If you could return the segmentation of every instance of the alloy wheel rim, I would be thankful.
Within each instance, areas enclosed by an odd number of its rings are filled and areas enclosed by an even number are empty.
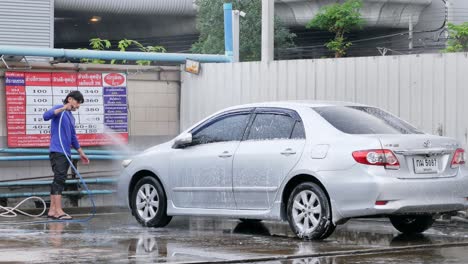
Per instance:
[[[309,190],[304,190],[297,194],[294,199],[292,210],[292,217],[295,224],[301,234],[309,234],[315,230],[318,226],[320,222],[322,215],[322,206],[318,197],[315,193]]]
[[[136,200],[136,205],[139,216],[146,221],[153,219],[156,215],[158,211],[159,207],[159,197],[156,189],[153,185],[149,184],[143,184],[139,189],[137,193]]]

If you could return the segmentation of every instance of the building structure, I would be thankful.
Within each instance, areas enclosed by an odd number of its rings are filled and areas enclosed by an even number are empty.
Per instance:
[[[66,48],[79,48],[87,47],[91,38],[98,37],[102,39],[119,40],[124,38],[137,40],[146,45],[162,45],[170,52],[189,52],[192,43],[198,39],[198,33],[195,24],[197,8],[193,0],[70,0],[1,0],[4,13],[0,19],[0,44]],[[363,0],[362,15],[366,22],[364,30],[352,33],[350,37],[354,44],[350,51],[351,56],[387,54],[401,54],[434,52],[444,47],[446,40],[445,26],[447,22],[460,23],[468,20],[468,1],[460,0]],[[305,29],[306,23],[325,5],[343,0],[276,0],[275,13],[296,35],[296,48],[276,51],[277,58],[315,58],[328,55],[323,45],[331,36],[327,33],[314,30]],[[414,34],[409,40],[410,23]]]

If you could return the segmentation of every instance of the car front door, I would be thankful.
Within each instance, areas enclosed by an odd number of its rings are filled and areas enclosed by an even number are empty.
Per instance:
[[[192,144],[182,149],[178,149],[171,160],[170,170],[173,202],[176,207],[187,208],[205,208],[212,209],[216,208],[231,209],[235,209],[235,203],[232,188],[232,163],[234,154],[242,138],[245,131],[251,115],[251,110],[246,109],[242,111],[231,112],[219,115],[205,122],[196,128],[192,130]]]
[[[234,158],[233,169],[233,188],[235,200],[238,209],[267,209],[271,207],[281,183],[285,177],[299,160],[305,145],[305,136],[303,124],[298,114],[294,111],[286,109],[268,108],[256,108],[253,120],[243,140],[239,145]]]

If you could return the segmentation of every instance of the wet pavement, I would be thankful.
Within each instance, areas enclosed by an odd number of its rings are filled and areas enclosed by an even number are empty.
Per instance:
[[[268,264],[281,263],[311,263],[315,264],[368,263],[425,263],[429,264],[444,263],[468,263],[468,224],[437,225],[424,233],[424,235],[406,236],[399,234],[388,221],[382,219],[372,220],[353,220],[338,228],[331,237],[323,241],[305,241],[294,237],[286,223],[270,222],[245,223],[238,220],[205,218],[174,217],[172,221],[167,227],[158,229],[141,227],[128,212],[99,214],[87,223],[57,223],[23,224],[32,220],[23,216],[12,219],[0,219],[0,263],[165,263],[239,263],[243,262]]]

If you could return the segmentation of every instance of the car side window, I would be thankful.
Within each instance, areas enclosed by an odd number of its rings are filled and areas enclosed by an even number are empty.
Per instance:
[[[193,140],[192,140],[194,144],[204,144],[217,142],[232,141],[239,141],[241,140],[246,127],[249,120],[250,114],[248,113],[239,114],[231,115],[225,117],[212,123],[198,131],[193,134]]]
[[[281,114],[258,113],[255,118],[250,129],[248,140],[259,140],[282,139],[289,139],[293,131],[296,121],[289,116]]]
[[[305,139],[305,133],[303,123],[300,121],[296,121],[293,131],[291,135],[291,139]]]

